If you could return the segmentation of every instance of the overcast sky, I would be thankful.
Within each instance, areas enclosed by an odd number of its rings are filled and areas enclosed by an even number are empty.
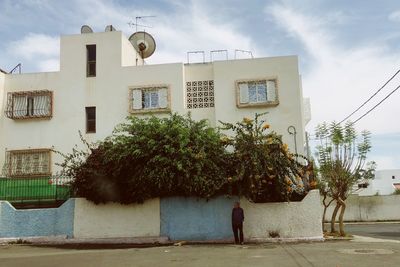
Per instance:
[[[303,83],[304,96],[311,98],[313,120],[306,128],[312,133],[316,125],[323,121],[340,121],[371,95],[392,75],[400,68],[400,0],[338,0],[266,1],[212,0],[193,1],[165,0],[142,1],[71,0],[67,1],[43,0],[0,0],[0,68],[10,70],[18,63],[23,63],[23,72],[55,71],[59,69],[59,35],[79,33],[81,25],[88,24],[96,31],[103,31],[106,25],[111,24],[128,36],[135,31],[127,24],[137,16],[152,15],[157,16],[140,22],[154,27],[145,29],[156,38],[157,50],[147,63],[186,62],[186,51],[228,49],[232,59],[234,49],[251,50],[256,57],[288,55],[298,55]],[[378,169],[400,168],[400,89],[373,112],[357,123],[357,130],[367,129],[373,133],[373,150],[369,158],[378,162]],[[355,120],[378,102],[400,83],[400,75],[372,101],[351,119]]]

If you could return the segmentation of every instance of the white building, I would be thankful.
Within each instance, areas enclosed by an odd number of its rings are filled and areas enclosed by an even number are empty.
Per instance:
[[[374,179],[368,182],[368,186],[365,188],[361,188],[357,191],[360,196],[383,195],[389,195],[394,193],[396,189],[400,189],[400,169],[388,169],[386,170],[379,170],[375,171],[375,175]]]
[[[78,132],[82,132],[88,141],[101,140],[110,135],[114,127],[125,120],[128,115],[145,116],[151,113],[162,116],[170,112],[184,114],[191,112],[193,119],[207,119],[212,126],[219,126],[219,121],[228,122],[235,122],[247,117],[253,117],[255,113],[269,112],[266,118],[272,129],[281,134],[292,151],[296,151],[294,136],[288,133],[288,126],[294,126],[297,132],[296,141],[298,153],[303,154],[304,136],[304,127],[309,118],[305,118],[301,83],[297,56],[289,56],[221,61],[196,64],[177,63],[153,65],[145,65],[139,55],[125,36],[119,31],[70,35],[61,37],[60,62],[60,71],[41,73],[7,74],[0,72],[0,166],[5,166],[5,173],[10,177],[53,174],[59,170],[53,163],[62,161],[61,156],[49,150],[52,149],[63,152],[70,152],[75,145],[82,146]],[[138,66],[135,59],[139,57]]]

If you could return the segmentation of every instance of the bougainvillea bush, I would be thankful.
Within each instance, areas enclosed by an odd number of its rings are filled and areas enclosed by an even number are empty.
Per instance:
[[[280,135],[268,130],[269,125],[258,121],[259,115],[253,120],[247,118],[235,124],[224,123],[224,129],[234,134],[229,136],[223,134],[217,129],[209,126],[206,120],[198,121],[191,120],[190,115],[184,116],[173,114],[165,118],[151,117],[146,118],[130,117],[127,122],[116,127],[112,135],[103,141],[96,144],[89,144],[84,141],[88,149],[84,151],[76,148],[69,154],[65,155],[65,161],[61,164],[64,175],[74,178],[72,185],[75,194],[97,203],[112,201],[125,204],[142,202],[149,198],[175,196],[192,196],[207,199],[220,194],[236,194],[243,195],[253,202],[283,201],[300,198],[306,194],[304,179],[307,175],[297,156],[290,153],[286,144],[282,143]]]
[[[241,195],[254,202],[264,202],[294,200],[301,199],[306,193],[309,183],[308,179],[311,174],[307,171],[306,163],[308,163],[304,157],[290,153],[288,145],[283,143],[281,136],[275,132],[270,130],[270,125],[259,118],[266,114],[256,114],[254,120],[249,118],[244,118],[243,121],[234,124],[228,123],[223,123],[225,130],[229,130],[234,133],[232,138],[227,136],[223,138],[227,144],[233,147],[231,157],[231,166],[230,168],[232,176],[230,180],[236,192]]]

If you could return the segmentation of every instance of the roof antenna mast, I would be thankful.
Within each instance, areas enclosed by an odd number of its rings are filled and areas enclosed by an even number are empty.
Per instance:
[[[135,32],[138,32],[138,25],[139,27],[148,28],[152,28],[152,26],[141,24],[138,23],[139,20],[148,18],[152,18],[157,17],[153,15],[149,15],[147,16],[136,16],[135,18],[135,22],[130,21],[130,22],[126,23],[132,28],[134,25],[135,27]],[[138,63],[138,58],[136,53],[136,67]]]

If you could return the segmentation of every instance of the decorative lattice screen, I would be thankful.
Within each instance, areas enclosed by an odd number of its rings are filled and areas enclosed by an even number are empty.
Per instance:
[[[186,83],[187,101],[187,109],[207,108],[214,107],[214,81],[210,80],[205,81],[192,81]]]

